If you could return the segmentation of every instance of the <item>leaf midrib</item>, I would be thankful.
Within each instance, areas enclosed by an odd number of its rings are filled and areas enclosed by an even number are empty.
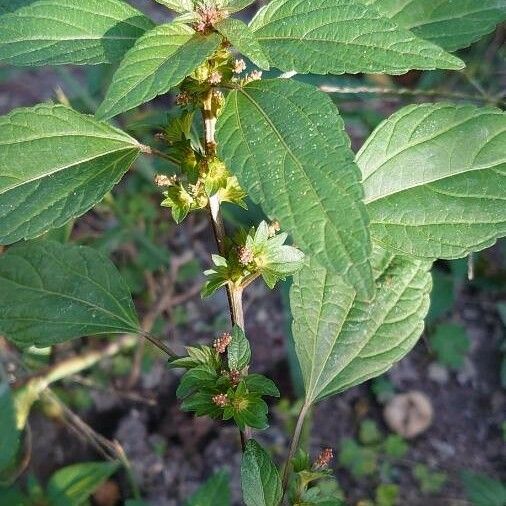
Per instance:
[[[40,180],[62,171],[70,169],[79,165],[87,163],[104,157],[115,153],[119,153],[123,151],[140,151],[136,147],[132,145],[102,153],[102,154],[93,156],[61,167],[57,167],[54,169],[36,176],[27,179],[21,180],[17,180],[20,182],[17,184],[10,185],[4,188],[0,189],[0,196],[7,192],[15,189],[26,184]],[[7,177],[13,177],[12,175]]]
[[[39,289],[32,287],[24,285],[16,281],[3,277],[1,278],[6,282],[17,286],[24,290],[27,290],[44,295],[46,294],[70,300],[91,308],[108,315],[114,319],[114,320],[118,320],[126,324],[128,329],[136,331],[138,330],[135,325],[136,324],[132,325],[133,322],[126,320],[119,316],[107,310],[88,301],[75,297],[69,295],[51,291],[46,289]]]
[[[342,240],[340,232],[329,216],[327,211],[323,205],[315,188],[304,167],[300,161],[299,161],[267,114],[263,110],[260,106],[244,89],[238,90],[246,97],[247,97],[272,129],[285,148],[286,151],[304,175],[306,181],[313,194],[316,198],[315,200],[322,211],[322,213],[328,219],[325,221],[331,225],[335,232],[335,236],[339,238],[343,251],[345,251],[349,266],[355,267],[355,263],[350,255],[346,244]],[[326,140],[324,144],[328,144]],[[292,213],[293,217],[296,214]]]

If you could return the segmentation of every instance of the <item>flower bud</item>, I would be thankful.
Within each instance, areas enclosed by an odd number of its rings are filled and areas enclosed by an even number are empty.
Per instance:
[[[217,406],[222,408],[228,405],[229,401],[227,394],[217,394],[212,397],[212,399],[213,403]]]
[[[227,348],[231,342],[232,338],[231,334],[227,332],[223,332],[220,337],[216,338],[213,343],[213,346],[216,351],[221,354],[226,352]]]
[[[333,450],[330,448],[324,448],[326,449],[322,450],[316,459],[313,465],[313,468],[318,470],[319,469],[326,469],[329,465],[334,456],[333,454]]]

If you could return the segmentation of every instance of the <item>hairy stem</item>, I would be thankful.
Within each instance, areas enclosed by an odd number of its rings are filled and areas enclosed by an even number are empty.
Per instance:
[[[292,461],[298,448],[306,416],[311,405],[304,403],[299,414],[293,436],[291,442],[289,451],[285,465],[283,474],[282,483],[283,493],[285,493],[288,485],[288,481],[292,465]]]
[[[326,85],[321,85],[320,90],[327,93],[344,94],[352,94],[356,95],[363,94],[382,95],[420,97],[436,97],[458,99],[466,100],[489,103],[496,105],[504,105],[505,103],[500,97],[496,98],[485,96],[466,94],[465,93],[434,90],[427,90],[403,88],[388,88],[360,86],[345,87]]]
[[[214,90],[210,89],[203,101],[202,113],[204,122],[205,148],[206,155],[208,159],[214,157],[216,152],[215,130],[217,117],[213,109],[212,99]],[[226,231],[220,209],[220,202],[217,194],[209,197],[209,204],[208,209],[213,232],[220,255],[226,255],[225,245],[226,235]],[[244,331],[244,314],[242,297],[243,291],[243,287],[238,287],[228,283],[226,287],[232,325],[237,325]],[[240,431],[242,449],[244,451],[246,442],[251,436],[251,431],[247,426],[244,431]]]

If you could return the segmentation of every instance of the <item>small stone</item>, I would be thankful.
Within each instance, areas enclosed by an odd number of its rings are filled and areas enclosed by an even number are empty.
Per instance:
[[[384,410],[384,418],[389,428],[393,431],[407,439],[413,438],[427,430],[433,422],[433,409],[430,399],[423,393],[419,391],[412,391],[405,394],[396,395],[389,401]]]

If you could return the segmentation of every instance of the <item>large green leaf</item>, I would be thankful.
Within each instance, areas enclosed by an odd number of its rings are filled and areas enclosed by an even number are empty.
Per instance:
[[[404,28],[409,29],[418,36],[435,43],[448,51],[452,51],[466,47],[494,29],[496,25],[506,19],[506,2],[502,0],[361,0],[370,5],[373,5],[383,14]]]
[[[506,113],[494,108],[479,108],[469,105],[426,104],[405,107],[378,126],[357,156],[357,162],[362,170],[372,237],[386,247],[414,256],[430,258],[458,258],[491,245],[499,237],[506,235]]]
[[[40,105],[32,108],[17,109],[0,119],[0,244],[9,244],[24,238],[36,237],[51,228],[60,227],[70,220],[84,213],[100,200],[121,178],[142,150],[140,144],[122,131],[61,105]]]
[[[21,66],[34,66],[52,64],[87,64],[110,63],[120,60],[124,54],[144,32],[153,26],[153,22],[126,2],[119,0],[42,0],[16,0],[12,6],[0,6],[0,61]]]
[[[215,24],[215,27],[239,52],[251,60],[254,64],[263,69],[269,70],[269,62],[263,50],[252,31],[243,21],[233,18],[226,18]]]
[[[230,506],[230,488],[229,484],[230,478],[228,473],[224,471],[219,471],[214,475],[191,496],[184,504],[184,506]]]
[[[14,462],[19,449],[20,439],[20,434],[16,422],[16,414],[14,406],[13,397],[11,391],[7,382],[0,371],[0,425],[2,432],[0,436],[0,474],[11,466]]]
[[[282,498],[282,486],[280,476],[278,471],[267,452],[254,440],[249,440],[246,445],[241,464],[241,480],[243,495],[243,499],[246,506],[278,506]]]
[[[118,469],[118,464],[114,462],[87,462],[68,466],[58,471],[50,478],[47,489],[47,493],[51,506],[79,506],[85,503],[98,487]]]
[[[360,0],[274,0],[259,12],[252,22],[251,26],[272,65],[284,71],[295,71],[299,73],[334,74],[367,72],[401,74],[411,69],[460,69],[464,67],[463,62],[435,45],[398,26],[386,17],[381,16],[375,8],[366,5]]]
[[[167,91],[178,84],[213,53],[219,45],[221,38],[217,33],[206,36],[197,33],[187,25],[180,23],[171,23],[158,26],[148,32],[137,41],[133,48],[129,50],[114,76],[104,101],[98,109],[96,116],[103,119],[112,117],[146,102]]]
[[[219,155],[248,191],[251,198],[260,203],[267,215],[280,221],[282,228],[290,232],[298,246],[328,268],[343,273],[347,280],[362,293],[372,295],[373,283],[369,260],[370,250],[365,209],[362,203],[363,193],[343,122],[329,98],[314,87],[291,80],[277,79],[253,82],[230,93],[217,125],[217,135]]]
[[[188,12],[193,10],[193,0],[154,0],[175,12],[181,13]]]
[[[232,13],[240,11],[244,9],[255,2],[255,0],[222,0],[222,4],[224,8],[227,12]]]
[[[115,267],[108,258],[92,248],[61,244],[57,242],[37,240],[12,247],[0,257],[0,332],[20,346],[47,346],[81,336],[128,332],[138,332],[139,326],[129,291]]]
[[[430,262],[395,256],[378,247],[374,247],[373,264],[377,287],[375,299],[371,302],[363,299],[336,274],[328,271],[311,259],[303,270],[296,274],[290,295],[293,318],[293,334],[297,354],[304,378],[307,402],[311,403],[349,388],[386,371],[412,348],[423,330],[423,319],[428,311],[431,280],[429,272]]]

